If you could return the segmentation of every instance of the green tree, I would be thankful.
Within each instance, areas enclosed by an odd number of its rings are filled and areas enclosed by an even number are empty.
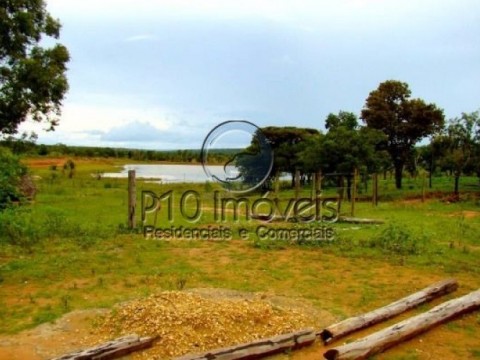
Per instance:
[[[20,137],[16,136],[9,135],[4,137],[4,138],[1,142],[1,146],[7,147],[16,155],[22,155],[32,153],[35,148],[36,144],[35,143],[37,139],[37,135],[34,133],[29,134],[23,133]]]
[[[377,145],[386,139],[380,131],[364,127],[359,127],[357,117],[354,113],[341,111],[337,114],[329,114],[326,120],[326,125],[328,132],[324,135],[312,138],[301,154],[306,169],[311,172],[321,169],[323,173],[334,173],[338,175],[339,186],[343,186],[343,179],[346,178],[347,182],[347,195],[350,200],[353,174],[355,170],[361,170],[369,173],[378,171],[382,164],[381,160],[385,157],[384,153],[376,149]]]
[[[3,0],[0,9],[0,134],[16,134],[18,127],[29,115],[35,121],[47,124],[51,130],[57,125],[61,104],[68,87],[66,75],[66,65],[69,60],[69,53],[64,45],[58,44],[48,48],[39,45],[44,36],[59,38],[60,26],[59,21],[54,19],[47,11],[45,2],[41,0]]]
[[[356,129],[359,126],[357,117],[353,112],[339,111],[339,114],[330,113],[327,117],[325,124],[326,129],[328,130],[337,128],[341,126],[347,129],[352,130]]]
[[[460,117],[452,119],[449,123],[445,134],[441,139],[445,150],[443,158],[443,164],[454,174],[454,194],[458,196],[459,192],[459,184],[460,178],[465,169],[469,168],[473,171],[478,169],[478,143],[480,135],[480,113],[477,111],[470,113],[462,113]]]
[[[284,172],[291,174],[291,186],[294,187],[294,183],[295,173],[297,169],[303,174],[305,172],[300,154],[305,147],[308,139],[319,135],[319,130],[308,128],[286,127],[271,127],[262,128],[263,135],[267,138],[274,153],[274,165],[271,173],[272,179],[276,174]]]
[[[44,156],[48,155],[49,151],[47,146],[44,144],[40,144],[38,148],[38,155],[43,156]]]
[[[385,144],[385,148],[388,152],[394,165],[396,186],[400,190],[402,183],[402,175],[404,166],[416,143],[425,137],[440,131],[444,125],[444,112],[434,104],[427,104],[421,99],[410,99],[411,93],[408,84],[398,81],[390,80],[381,83],[377,89],[371,92],[361,113],[361,117],[368,127],[383,131],[387,137]]]
[[[10,150],[0,147],[0,210],[4,209],[13,202],[21,200],[23,197],[21,190],[21,180],[27,173],[27,168],[20,162],[19,158],[13,155]]]
[[[263,185],[263,188],[270,188],[272,181],[277,174],[286,173],[291,174],[291,186],[294,187],[294,177],[297,169],[304,173],[303,163],[300,154],[306,145],[309,138],[319,135],[319,131],[315,129],[291,127],[272,127],[264,127],[260,130],[268,142],[274,154],[274,162],[270,176]],[[253,183],[258,181],[259,174],[263,173],[268,159],[249,156],[238,156],[235,163],[240,169],[247,182]],[[245,151],[245,155],[252,154],[261,154],[260,144],[254,136],[250,145]]]

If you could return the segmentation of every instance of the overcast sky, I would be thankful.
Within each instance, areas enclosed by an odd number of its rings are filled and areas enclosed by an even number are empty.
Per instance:
[[[159,149],[198,148],[211,128],[222,121],[234,119],[250,120],[260,126],[301,126],[323,129],[327,113],[343,110],[359,114],[369,93],[381,82],[392,78],[409,83],[413,95],[443,107],[448,118],[480,109],[480,2],[476,0],[239,0],[47,0],[47,8],[63,25],[60,42],[67,46],[71,54],[68,74],[70,89],[65,101],[60,125],[55,132],[47,133],[37,128],[40,143],[51,143]]]

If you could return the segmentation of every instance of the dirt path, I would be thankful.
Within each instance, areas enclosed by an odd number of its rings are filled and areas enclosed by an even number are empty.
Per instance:
[[[33,329],[25,331],[15,335],[0,337],[0,360],[44,360],[83,348],[87,348],[112,338],[107,332],[93,324],[110,312],[107,310],[101,309],[75,311],[67,314],[52,324],[44,324]],[[258,294],[222,289],[192,289],[184,292],[201,297],[208,301],[219,300],[238,302],[248,301],[251,306],[264,303],[280,309],[293,310],[307,317],[312,324],[316,324],[320,327],[325,326],[333,321],[334,317],[328,313],[314,308],[308,301],[266,294]],[[129,356],[133,359],[151,359],[158,358],[154,350]],[[252,321],[256,315],[252,311]],[[178,309],[182,304],[176,303]],[[282,359],[278,356],[273,359]],[[206,315],[211,309],[207,309]],[[318,354],[318,350],[313,353]],[[197,311],[200,309],[192,309]]]
[[[53,324],[49,323],[43,324],[33,329],[25,331],[15,335],[5,336],[0,336],[0,360],[38,360],[49,359],[57,355],[76,349],[84,348],[97,341],[97,335],[91,333],[92,321],[101,314],[105,314],[107,310],[96,309],[92,310],[80,310],[71,312],[65,315]]]
[[[98,327],[93,324],[109,313],[108,309],[79,310],[67,314],[53,324],[44,324],[33,329],[9,336],[0,336],[0,360],[44,360],[80,349],[88,348],[96,344],[104,342],[113,337],[107,332],[99,332]],[[452,359],[477,359],[480,353],[480,344],[478,336],[478,331],[480,324],[480,315],[476,313],[458,319],[453,322],[440,326],[430,331],[375,357],[377,360],[390,359],[414,359],[418,360],[439,359],[445,360]],[[196,295],[208,300],[212,299],[217,300],[259,301],[281,309],[291,309],[309,318],[316,329],[321,329],[337,320],[332,314],[318,309],[304,299],[287,297],[264,293],[251,293],[222,289],[190,289],[183,292]],[[273,356],[268,360],[320,360],[326,349],[321,343],[317,342],[312,346],[289,354]],[[340,340],[336,345],[359,338],[425,310],[417,309],[384,323],[357,333],[352,337]],[[132,360],[147,359],[165,359],[169,357],[159,357],[154,349],[136,354],[123,358]],[[446,300],[436,299],[429,307]]]

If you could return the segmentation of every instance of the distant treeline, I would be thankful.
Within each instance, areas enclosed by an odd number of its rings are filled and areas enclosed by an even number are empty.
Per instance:
[[[171,150],[150,150],[102,147],[75,146],[71,146],[63,144],[48,145],[42,144],[36,144],[34,140],[26,138],[18,139],[13,138],[0,141],[0,146],[8,148],[16,155],[62,157],[115,158],[131,159],[137,161],[146,161],[185,162],[195,163],[201,161],[201,150],[197,149]],[[232,155],[239,151],[236,149],[215,149],[209,151],[209,162],[216,163],[222,163],[230,159]]]

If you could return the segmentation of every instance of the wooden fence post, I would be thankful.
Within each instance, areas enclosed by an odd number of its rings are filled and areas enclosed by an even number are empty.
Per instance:
[[[314,184],[315,192],[316,196],[321,193],[322,187],[322,172],[321,170],[317,170],[315,173],[315,180]]]
[[[425,190],[426,184],[426,178],[425,174],[422,174],[422,203],[426,202],[425,201],[426,195],[426,188]]]
[[[274,183],[274,191],[276,196],[280,195],[279,194],[280,188],[280,172],[277,170],[275,174]]]
[[[379,174],[375,173],[373,175],[373,181],[372,188],[373,186],[372,193],[372,202],[373,206],[377,206],[378,204],[378,175]]]
[[[313,173],[311,175],[311,192],[310,190],[311,199],[313,200],[315,199],[315,195],[316,191],[315,192],[316,177],[315,179],[316,175],[317,174]]]
[[[295,172],[295,199],[297,200],[299,198],[300,188],[300,170],[297,169]]]
[[[129,170],[128,173],[128,228],[133,230],[136,226],[136,215],[135,217],[136,211],[136,175],[135,170]]]
[[[354,217],[355,215],[355,204],[357,193],[357,184],[358,170],[356,169],[354,170],[353,179],[352,189],[351,210],[351,216]]]

